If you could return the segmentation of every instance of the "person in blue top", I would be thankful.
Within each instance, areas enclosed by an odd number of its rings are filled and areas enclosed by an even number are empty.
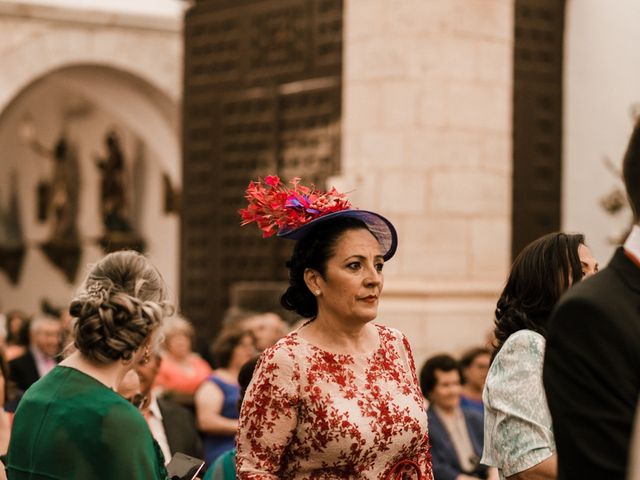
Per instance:
[[[218,458],[221,454],[234,448],[239,415],[238,402],[240,395],[240,388],[237,380],[240,369],[243,365],[257,354],[255,336],[249,331],[237,326],[232,326],[224,329],[218,336],[214,342],[211,349],[213,360],[217,369],[202,384],[195,393],[195,405],[198,429],[203,433],[203,445],[206,464],[209,465]]]
[[[490,366],[491,354],[487,348],[481,347],[475,347],[465,352],[460,359],[460,367],[462,383],[462,391],[460,405],[464,408],[469,408],[484,416],[484,407],[482,399],[483,390],[487,374]]]
[[[434,356],[428,359],[423,366],[420,373],[420,384],[423,395],[429,400],[428,421],[434,476],[436,480],[448,480],[497,479],[497,471],[480,464],[480,458],[483,447],[483,421],[481,413],[460,405],[461,381],[458,362],[451,356],[444,354]]]
[[[226,452],[217,458],[204,475],[203,480],[236,480],[236,449],[234,448]],[[241,367],[238,377],[238,381],[240,388],[240,396],[238,404],[238,411],[240,409],[244,395],[252,379],[259,357],[260,356],[256,356]]]

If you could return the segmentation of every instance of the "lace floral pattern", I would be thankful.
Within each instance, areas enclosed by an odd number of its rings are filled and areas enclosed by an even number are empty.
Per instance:
[[[511,335],[507,340],[493,361],[488,374],[483,395],[485,410],[484,446],[483,464],[498,467],[501,479],[531,468],[552,455],[556,450],[552,427],[552,421],[547,403],[542,380],[545,340],[540,334],[529,330],[521,330]]]
[[[416,477],[415,468],[407,464],[406,477],[432,480],[425,405],[419,388],[409,344],[401,332],[377,325],[381,346],[370,355],[345,355],[329,353],[310,344],[293,332],[263,354],[242,406],[237,447],[238,478],[250,480],[275,479],[386,479],[391,472],[398,473],[393,467],[403,460],[410,460],[418,465],[422,477]]]

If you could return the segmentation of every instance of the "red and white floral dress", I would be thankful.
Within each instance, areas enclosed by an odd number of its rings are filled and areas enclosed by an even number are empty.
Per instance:
[[[263,353],[242,405],[237,443],[237,477],[246,480],[281,479],[361,479],[382,480],[399,478],[432,480],[427,427],[427,415],[415,372],[415,365],[408,342],[401,332],[376,324],[380,340],[380,347],[374,353],[359,355],[333,354],[311,344],[293,332]]]

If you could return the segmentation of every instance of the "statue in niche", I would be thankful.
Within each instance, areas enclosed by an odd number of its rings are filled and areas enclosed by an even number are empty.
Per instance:
[[[106,154],[104,158],[97,158],[96,164],[101,173],[100,190],[100,205],[103,223],[106,232],[131,232],[132,228],[128,218],[128,205],[126,191],[126,165],[119,139],[115,131],[110,130],[105,137]]]
[[[47,196],[44,200],[47,220],[51,222],[51,232],[48,239],[42,246],[43,251],[52,263],[61,269],[69,283],[74,283],[81,254],[81,248],[77,225],[77,220],[79,204],[80,184],[79,166],[75,147],[69,139],[65,127],[52,148],[45,146],[37,137],[34,123],[28,116],[23,122],[21,133],[22,139],[36,154],[49,160],[53,166],[51,177],[48,182]]]
[[[52,148],[46,148],[35,136],[35,131],[26,138],[28,144],[35,153],[50,160],[53,164],[53,170],[49,184],[46,213],[51,222],[51,232],[49,242],[67,241],[78,237],[77,222],[80,184],[78,163],[75,149],[68,139],[66,133],[62,133]]]
[[[130,219],[130,210],[127,187],[127,170],[125,158],[120,140],[115,130],[110,129],[105,137],[106,152],[104,156],[96,158],[96,165],[101,173],[100,186],[100,208],[105,234],[99,241],[104,250],[108,252],[126,248],[130,248],[140,251],[144,250],[144,242],[135,232]]]
[[[17,190],[17,173],[12,171],[10,177],[10,190],[9,204],[6,210],[0,207],[0,269],[4,271],[13,285],[17,285],[19,280],[24,256],[26,249],[23,235]]]

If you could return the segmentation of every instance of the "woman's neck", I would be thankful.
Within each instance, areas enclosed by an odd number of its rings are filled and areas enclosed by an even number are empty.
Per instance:
[[[185,354],[181,354],[177,355],[167,350],[166,353],[174,362],[179,364],[182,363],[186,363],[189,359],[191,352],[189,352]]]
[[[96,362],[88,358],[78,351],[76,351],[60,363],[60,365],[74,368],[94,378],[109,388],[115,391],[126,373],[131,367],[119,361],[114,361],[108,364],[104,364]]]
[[[222,368],[217,368],[216,372],[220,377],[229,382],[236,383],[240,369],[240,367],[230,365],[230,366]]]
[[[377,330],[373,324],[369,322],[350,323],[338,320],[330,316],[319,313],[315,320],[309,323],[301,330],[300,335],[306,340],[329,351],[340,353],[358,354],[371,352],[377,348],[379,341]]]

